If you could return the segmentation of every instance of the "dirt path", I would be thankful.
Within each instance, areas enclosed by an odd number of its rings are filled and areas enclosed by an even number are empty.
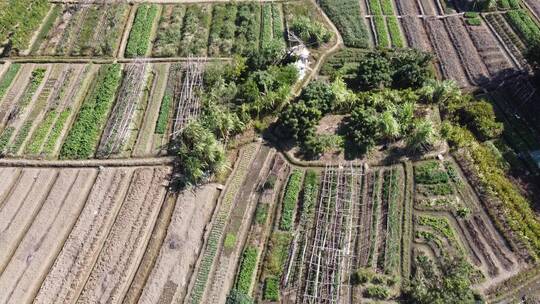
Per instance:
[[[45,170],[27,169],[23,171],[18,184],[14,187],[0,210],[0,245],[0,273],[4,270],[19,243],[32,223],[35,216],[41,208],[43,201],[46,197],[50,187],[55,180],[57,173],[53,170]]]
[[[9,264],[0,277],[0,303],[12,303],[16,304],[31,303],[50,267],[78,217],[97,174],[97,170],[89,169],[67,169],[61,171],[41,210],[33,222],[26,235],[19,245]]]
[[[158,258],[141,296],[138,303],[182,303],[186,291],[185,287],[189,283],[189,279],[200,251],[202,244],[204,232],[212,216],[216,204],[216,200],[219,193],[215,184],[209,184],[193,191],[184,191],[179,195],[167,234],[160,251]]]
[[[169,168],[142,168],[135,171],[128,193],[102,249],[82,292],[77,303],[116,303],[122,300],[136,271],[143,254],[165,195],[164,182],[170,172]]]
[[[72,231],[44,281],[34,303],[74,303],[85,283],[120,208],[131,179],[132,169],[112,169],[108,168],[100,171],[91,191],[85,207],[81,213]]]
[[[145,167],[151,167],[163,165],[171,165],[175,161],[175,157],[169,157],[140,158],[120,159],[99,159],[77,160],[40,160],[18,159],[0,159],[0,167],[58,167],[62,168],[69,167]]]
[[[18,168],[0,168],[0,181],[2,181],[0,184],[0,210],[2,210],[5,200],[11,193],[12,188],[17,184],[22,170]]]

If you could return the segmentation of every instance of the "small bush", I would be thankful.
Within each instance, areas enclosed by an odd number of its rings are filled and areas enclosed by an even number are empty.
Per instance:
[[[382,286],[375,285],[377,286],[369,286],[365,289],[363,293],[365,297],[370,298],[381,300],[384,300],[388,298],[390,294],[388,289]]]
[[[236,244],[236,235],[231,233],[228,233],[224,241],[224,247],[227,249],[233,249]]]
[[[269,301],[279,301],[279,283],[278,278],[272,276],[266,278],[264,284],[263,299]]]
[[[297,36],[305,42],[309,44],[313,44],[318,46],[325,43],[329,42],[332,36],[330,31],[321,23],[304,16],[299,17],[295,18],[292,24],[291,29]]]
[[[449,177],[446,171],[443,170],[440,165],[437,161],[429,161],[429,162],[422,164],[416,166],[414,173],[415,177],[415,181],[420,184],[427,184],[427,185],[431,184],[446,183],[449,181]]]

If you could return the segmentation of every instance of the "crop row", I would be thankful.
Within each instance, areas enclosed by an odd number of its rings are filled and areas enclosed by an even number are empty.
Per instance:
[[[386,48],[390,47],[390,42],[388,37],[388,33],[385,21],[384,16],[380,15],[374,15],[373,18],[377,39],[378,45],[379,47]]]
[[[164,134],[166,131],[167,126],[170,114],[170,110],[172,105],[172,96],[168,93],[166,93],[163,97],[160,108],[156,125],[155,129],[155,133],[158,134]]]
[[[126,48],[126,57],[132,57],[143,56],[146,54],[150,40],[150,37],[154,20],[157,14],[158,9],[157,5],[153,4],[145,4],[138,7],[133,25],[132,26]]]
[[[208,31],[210,24],[210,6],[194,5],[188,5],[184,17],[182,31],[182,36],[180,40],[180,56],[197,55],[204,55],[208,41]]]
[[[236,23],[236,31],[234,51],[240,54],[246,54],[258,48],[259,44],[260,29],[261,9],[260,5],[253,3],[242,3],[244,4],[239,4],[238,9]]]
[[[355,0],[344,0],[340,1],[324,0],[320,0],[319,3],[322,8],[338,29],[342,36],[346,46],[350,47],[365,48],[369,47],[369,33],[364,21],[361,11],[359,1]]]
[[[290,231],[294,222],[296,208],[298,199],[301,189],[302,185],[303,171],[298,170],[294,170],[291,174],[288,181],[283,199],[283,203],[280,221],[279,224],[280,229],[284,231]]]
[[[383,199],[387,201],[388,210],[387,213],[387,220],[385,258],[384,268],[386,273],[399,273],[400,268],[401,238],[401,234],[402,216],[401,211],[402,207],[400,201],[399,189],[402,189],[398,185],[398,179],[401,175],[401,171],[393,167],[392,169],[385,172],[382,193]]]
[[[50,129],[54,123],[56,118],[58,114],[56,110],[52,110],[47,113],[43,121],[38,125],[37,129],[32,136],[29,145],[25,148],[25,153],[34,155],[39,153],[42,145],[46,138]]]
[[[235,34],[235,23],[237,11],[237,5],[228,3],[230,4],[218,4],[213,6],[213,11],[212,22],[209,37],[209,48],[208,52],[210,56],[216,56],[221,54],[226,55],[230,55],[232,52]]]
[[[61,135],[65,125],[68,119],[71,114],[71,108],[66,108],[61,112],[53,126],[51,131],[45,143],[43,148],[43,152],[48,155],[52,154]]]
[[[21,67],[21,65],[16,63],[11,65],[10,65],[8,69],[0,81],[0,102],[7,91],[10,86],[18,73]]]
[[[540,41],[540,29],[534,20],[525,12],[521,10],[514,11],[509,11],[506,15],[509,22],[512,26],[519,34],[528,44],[532,44],[536,41]]]
[[[375,252],[378,235],[378,231],[379,221],[381,214],[381,203],[380,199],[381,191],[380,175],[380,171],[375,171],[373,174],[372,195],[371,199],[372,203],[372,215],[371,224],[370,245],[368,259],[368,264],[371,264],[375,258]]]
[[[22,96],[18,104],[19,108],[18,113],[22,112],[31,101],[35,93],[41,84],[45,77],[46,69],[42,68],[36,68],[32,73],[29,84],[26,86]]]
[[[202,299],[211,269],[218,250],[219,244],[222,240],[223,236],[223,232],[231,211],[233,202],[242,185],[257,151],[257,145],[251,145],[242,150],[237,162],[237,166],[232,176],[229,181],[215,220],[213,223],[209,233],[207,243],[202,256],[198,271],[194,275],[194,284],[191,291],[190,298],[190,303],[200,303]]]
[[[257,264],[257,259],[258,253],[257,248],[248,246],[244,251],[240,265],[236,285],[236,289],[240,292],[246,295],[250,294],[251,287]]]
[[[105,65],[100,68],[99,74],[93,91],[87,98],[82,105],[77,118],[69,132],[67,137],[61,149],[60,157],[64,159],[78,159],[91,157],[94,153],[95,148],[98,142],[100,134],[106,122],[108,114],[115,99],[115,94],[119,85],[121,77],[121,66],[118,64]]]

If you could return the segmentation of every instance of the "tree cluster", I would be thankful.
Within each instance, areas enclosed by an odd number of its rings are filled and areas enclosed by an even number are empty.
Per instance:
[[[360,61],[358,69],[356,73],[356,84],[359,90],[365,91],[376,89],[391,88],[400,89],[411,88],[416,89],[421,87],[427,80],[432,78],[433,74],[430,65],[433,55],[416,50],[408,50],[396,52],[384,50],[367,53]]]

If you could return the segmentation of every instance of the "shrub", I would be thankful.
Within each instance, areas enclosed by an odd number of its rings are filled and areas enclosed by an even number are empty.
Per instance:
[[[61,149],[60,158],[65,159],[78,159],[91,157],[94,153],[95,148],[98,142],[101,131],[105,124],[108,114],[114,101],[114,97],[120,82],[121,76],[121,66],[118,64],[105,65],[100,68],[99,74],[93,92],[89,95],[82,105],[77,118],[69,132],[67,137]]]
[[[257,258],[258,252],[256,248],[252,247],[247,247],[244,251],[242,259],[240,263],[239,270],[238,278],[236,284],[236,289],[246,295],[250,293],[251,285],[253,278],[254,273],[256,269]]]
[[[224,243],[224,247],[227,249],[233,249],[236,244],[236,235],[232,233],[228,233],[225,238]]]
[[[279,301],[279,281],[277,277],[271,276],[272,277],[267,277],[264,282],[264,284],[263,299],[269,301]]]
[[[260,25],[260,5],[255,3],[243,3],[238,5],[238,9],[236,21],[237,29],[236,28],[234,51],[237,53],[244,55],[248,54],[257,50],[259,45]]]
[[[388,289],[385,287],[377,285],[371,285],[373,286],[369,286],[364,290],[363,295],[368,298],[372,298],[380,300],[384,300],[388,298],[390,294]]]
[[[131,57],[144,56],[148,48],[149,42],[154,20],[157,14],[157,5],[153,4],[144,4],[139,6],[137,10],[134,22],[132,26],[126,48],[126,56]]]
[[[332,36],[330,31],[321,23],[313,20],[305,16],[300,16],[295,18],[291,26],[291,30],[301,39],[308,44],[319,46],[324,43],[326,43],[330,40]]]
[[[283,204],[281,217],[279,225],[279,229],[286,231],[290,231],[294,222],[295,212],[299,194],[301,189],[301,185],[303,174],[303,172],[299,170],[294,170],[289,177],[289,178],[283,198]]]
[[[440,163],[436,161],[430,161],[423,164],[417,165],[414,172],[415,178],[416,183],[423,184],[429,184],[448,183],[449,179],[448,173],[442,169]]]

